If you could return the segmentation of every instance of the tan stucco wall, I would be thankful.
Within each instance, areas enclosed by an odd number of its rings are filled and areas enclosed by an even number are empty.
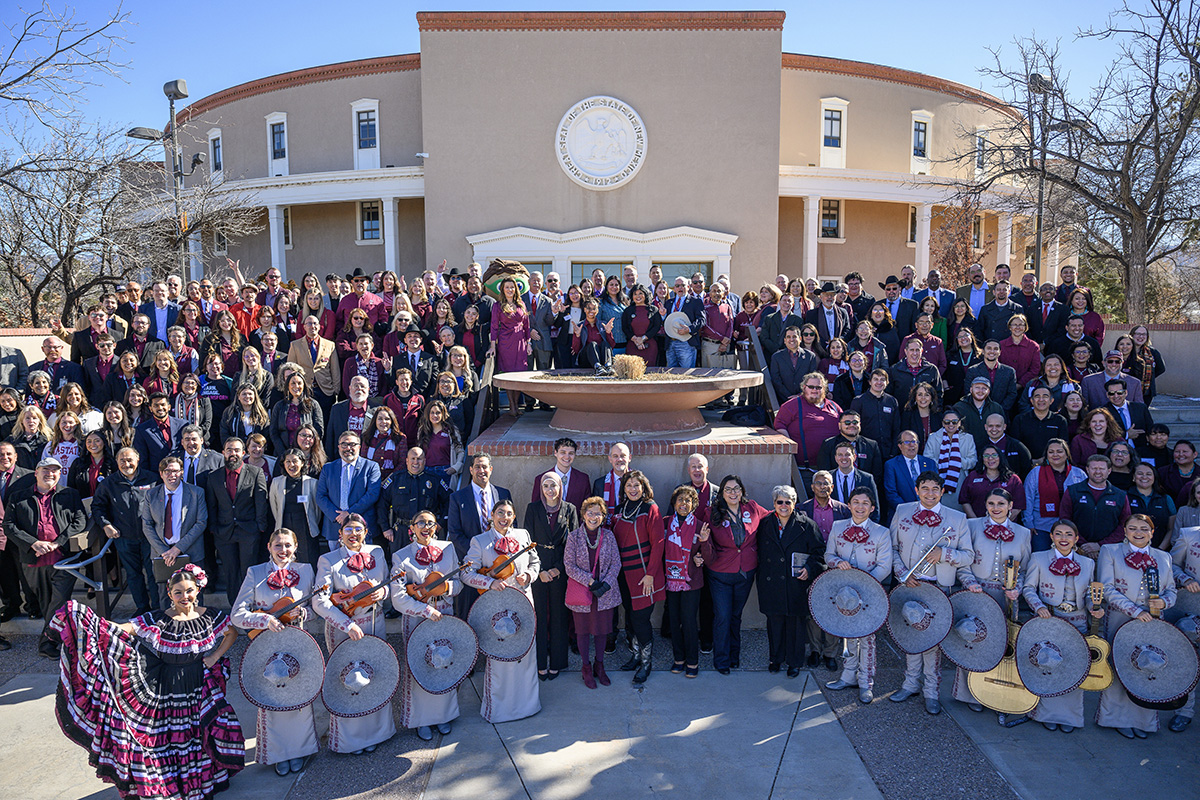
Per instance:
[[[378,131],[380,146],[380,166],[417,166],[420,162],[414,155],[422,150],[420,70],[407,70],[312,83],[257,95],[225,104],[191,120],[181,131],[186,163],[197,150],[207,152],[207,132],[215,126],[221,129],[223,152],[223,170],[227,180],[266,177],[268,165],[268,131],[265,116],[275,112],[287,112],[287,155],[290,174],[354,169],[354,118],[350,103],[366,98],[379,100]]]
[[[355,244],[358,220],[356,206],[352,203],[325,203],[291,206],[291,225],[292,247],[286,251],[286,278],[298,281],[305,272],[312,271],[321,277],[330,272],[344,274],[359,266],[370,272],[384,269],[386,244],[360,245]],[[417,199],[397,199],[399,247],[399,273],[410,278],[427,268],[425,261],[423,200]],[[269,231],[264,229],[261,233],[229,248],[229,257],[241,261],[244,274],[251,278],[266,270],[271,261]],[[208,270],[212,272],[224,266],[224,257],[209,260]]]
[[[822,124],[821,98],[837,97],[850,102],[843,121],[846,153],[846,168],[902,173],[910,173],[912,149],[912,111],[923,110],[934,113],[929,142],[932,174],[946,176],[955,175],[955,169],[947,161],[953,156],[973,149],[973,140],[961,140],[962,131],[973,133],[978,125],[996,125],[1001,115],[985,107],[928,89],[862,77],[793,69],[782,69],[779,163],[784,165],[819,166]]]
[[[779,90],[781,36],[779,31],[623,31],[449,32],[425,31],[420,39],[424,137],[430,156],[425,165],[427,247],[431,258],[463,263],[472,255],[466,235],[521,225],[561,232],[602,225],[644,232],[684,224],[738,235],[731,268],[737,284],[774,274],[777,248]],[[555,159],[554,133],[561,116],[578,101],[595,94],[611,95],[629,103],[642,116],[648,135],[647,157],[639,174],[630,183],[605,193],[585,189],[570,181]]]

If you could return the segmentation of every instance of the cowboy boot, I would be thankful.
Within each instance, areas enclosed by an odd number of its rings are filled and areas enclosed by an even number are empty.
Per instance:
[[[597,688],[597,684],[593,674],[592,667],[590,663],[585,662],[582,664],[581,675],[583,682],[587,688],[592,689]]]
[[[625,664],[620,667],[621,671],[632,671],[637,670],[642,660],[641,650],[638,643],[635,642],[630,644],[631,653],[631,657]]]
[[[611,682],[606,673],[603,661],[593,661],[592,666],[593,674],[600,685],[609,686]]]
[[[641,663],[636,672],[633,679],[633,683],[638,684],[642,684],[647,680],[652,668],[652,662],[653,640],[641,647],[639,652]]]

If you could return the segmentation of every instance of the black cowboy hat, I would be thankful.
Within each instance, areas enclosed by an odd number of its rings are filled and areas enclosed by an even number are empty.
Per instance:
[[[879,283],[879,287],[882,289],[886,289],[887,285],[894,284],[900,285],[899,279],[894,275],[888,275],[884,282]]]
[[[352,274],[346,274],[346,279],[351,282],[357,279],[363,279],[370,280],[371,276],[364,272],[364,270],[360,267],[356,267]]]

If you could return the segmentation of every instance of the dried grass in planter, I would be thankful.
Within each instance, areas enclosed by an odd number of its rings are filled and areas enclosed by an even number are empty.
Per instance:
[[[645,375],[646,367],[646,363],[640,356],[623,354],[614,356],[612,363],[612,367],[617,377],[624,380],[639,380]]]

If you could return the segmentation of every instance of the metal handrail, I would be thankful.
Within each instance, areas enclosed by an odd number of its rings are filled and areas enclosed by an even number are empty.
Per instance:
[[[86,576],[79,570],[90,565],[104,557],[115,539],[106,539],[100,550],[96,555],[81,561],[73,560],[87,555],[85,550],[75,556],[58,562],[52,565],[54,569],[62,570],[70,572],[77,578],[96,591],[100,591],[104,589],[103,585]]]

